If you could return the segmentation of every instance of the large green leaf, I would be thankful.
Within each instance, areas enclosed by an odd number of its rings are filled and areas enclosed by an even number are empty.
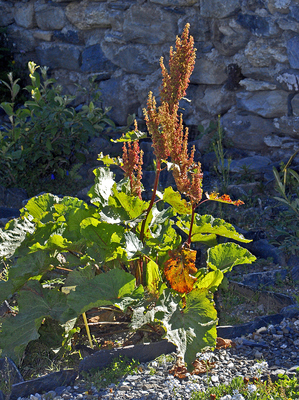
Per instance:
[[[211,291],[214,292],[218,287],[221,283],[224,277],[223,272],[218,269],[217,270],[211,271],[208,273],[203,275],[202,277],[201,273],[199,277],[198,278],[196,274],[197,280],[193,286],[200,289],[206,289]]]
[[[145,273],[146,277],[146,286],[149,292],[152,293],[156,293],[158,289],[158,285],[161,281],[162,279],[158,264],[156,263],[152,260],[151,260],[147,262],[145,267],[146,269]]]
[[[5,318],[0,335],[0,347],[2,350],[2,356],[8,356],[17,361],[21,358],[26,347],[29,342],[39,337],[38,330],[41,325],[42,321],[45,317],[49,317],[61,322],[65,323],[66,321],[61,320],[61,316],[67,310],[66,297],[63,293],[53,290],[43,289],[38,281],[29,281],[24,288],[20,291],[20,295],[18,300],[19,308],[19,312],[16,317]]]
[[[75,287],[95,277],[95,272],[94,268],[90,265],[88,265],[83,268],[79,268],[78,270],[74,270],[69,273],[67,277],[63,288],[62,289],[63,292],[67,293],[71,290],[69,288],[75,289]],[[64,290],[64,288],[66,288],[69,290]]]
[[[56,258],[52,257],[46,252],[40,251],[36,251],[38,252],[31,253],[17,259],[16,263],[11,266],[9,270],[9,279],[12,283],[13,289],[13,293],[18,290],[29,280],[40,280],[44,273],[49,270],[53,268],[53,264],[57,264]]]
[[[249,264],[255,261],[256,257],[251,254],[248,250],[242,247],[235,243],[230,242],[228,243],[220,244],[212,248],[208,249],[208,253],[207,264],[210,268],[214,270],[218,269],[225,273],[229,271],[236,265]]]
[[[148,226],[150,234],[147,235],[146,245],[153,250],[159,251],[161,250],[164,252],[175,248],[180,245],[181,237],[177,233],[172,227],[173,223],[172,217],[174,217],[174,212],[172,207],[167,208],[159,211],[155,205],[152,209],[152,212],[150,222]]]
[[[101,208],[108,204],[108,200],[112,192],[112,188],[115,183],[113,178],[113,174],[108,168],[100,167],[94,170],[95,178],[95,183],[88,193],[88,194],[91,199],[91,203]]]
[[[210,239],[214,238],[216,234],[217,235],[242,242],[248,243],[252,240],[245,239],[244,236],[237,232],[234,227],[230,224],[219,218],[215,218],[210,215],[202,215],[196,213],[192,230],[192,242],[201,241],[206,241],[204,239],[210,236]],[[190,228],[190,218],[181,215],[178,219],[177,226],[181,229],[188,235]]]
[[[208,290],[195,289],[185,296],[186,302],[184,306],[181,297],[177,293],[173,293],[170,289],[165,289],[162,295],[155,306],[148,308],[144,306],[138,307],[134,309],[131,325],[133,329],[137,329],[146,324],[160,321],[165,329],[165,337],[171,342],[177,346],[179,353],[183,356],[189,367],[194,360],[197,352],[206,347],[214,347],[217,335],[216,330],[217,314]]]
[[[128,259],[133,259],[138,253],[142,251],[143,247],[143,244],[139,239],[137,235],[130,231],[126,232],[125,232],[124,236],[125,240],[125,244],[124,248],[126,251]]]
[[[82,221],[80,225],[81,229],[81,235],[87,240],[93,243],[99,250],[100,256],[104,261],[106,257],[111,255],[121,243],[124,243],[124,236],[125,230],[122,226],[115,224],[110,224],[106,222],[101,222],[100,220],[90,217]]]
[[[46,193],[42,195],[34,197],[29,200],[26,205],[21,211],[21,216],[25,216],[29,213],[34,219],[34,221],[40,221],[44,223],[49,221],[53,221],[52,213],[56,211],[55,210],[54,205],[62,201],[58,196],[51,195],[53,194]]]
[[[131,274],[119,269],[114,269],[96,276],[92,279],[86,280],[76,286],[75,290],[70,293],[67,301],[70,308],[75,311],[77,315],[78,315],[94,307],[97,307],[105,305],[117,305],[122,308],[126,303],[126,306],[140,300],[143,294],[143,290],[142,287],[135,290],[136,280]]]
[[[174,191],[172,187],[168,187],[164,190],[163,197],[163,201],[169,204],[173,207],[174,211],[180,214],[191,214],[192,212],[192,207],[191,203],[186,201],[186,200],[181,198],[181,194],[179,192],[175,191]]]
[[[14,289],[12,281],[0,281],[0,304],[5,300],[9,298],[10,295],[14,293]]]
[[[6,225],[4,229],[0,229],[0,259],[4,257],[8,258],[12,256],[17,248],[21,246],[22,242],[26,239],[27,234],[33,234],[35,230],[35,225],[32,221],[32,217],[26,218],[21,218],[10,220]]]
[[[147,209],[150,202],[146,202],[142,200],[137,196],[133,196],[129,194],[123,192],[119,192],[114,186],[113,191],[113,197],[118,200],[118,201],[120,205],[126,212],[129,216],[130,219],[134,219],[141,216]]]

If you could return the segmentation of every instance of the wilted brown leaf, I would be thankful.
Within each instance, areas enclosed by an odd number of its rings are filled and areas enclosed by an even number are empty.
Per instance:
[[[198,375],[204,373],[205,373],[215,367],[215,363],[213,362],[203,360],[199,360],[197,359],[191,364],[194,366],[194,370],[192,372],[193,375]]]
[[[180,293],[189,293],[193,288],[193,286],[197,279],[191,275],[197,273],[197,268],[195,267],[196,251],[188,248],[181,247],[181,248],[173,251],[169,251],[170,257],[165,263],[164,267],[164,271],[166,278],[170,284],[173,289]]]
[[[178,357],[176,363],[169,371],[170,374],[175,375],[173,376],[179,379],[183,379],[186,378],[186,373],[187,375],[188,371],[182,359]]]
[[[216,343],[216,349],[232,347],[236,346],[235,345],[233,341],[229,339],[225,339],[218,337],[217,336]]]
[[[189,374],[193,375],[197,375],[205,373],[215,367],[215,363],[213,362],[201,360],[196,359],[192,364],[194,367],[193,371]],[[181,358],[178,358],[176,364],[170,369],[169,373],[173,375],[178,379],[182,379],[186,378],[188,371],[185,365],[185,364]]]

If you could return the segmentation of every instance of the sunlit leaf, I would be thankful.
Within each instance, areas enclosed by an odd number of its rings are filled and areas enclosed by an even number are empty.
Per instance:
[[[133,329],[137,329],[149,323],[160,321],[165,329],[165,338],[177,346],[178,352],[185,360],[190,368],[195,359],[196,353],[206,347],[215,347],[217,334],[216,330],[217,314],[211,296],[207,290],[195,289],[185,296],[185,303],[183,303],[180,295],[171,291],[170,289],[165,289],[154,307],[139,306],[134,309],[132,319],[132,325]]]
[[[197,278],[193,276],[197,271],[197,268],[195,267],[196,251],[181,247],[180,249],[169,252],[170,258],[165,262],[164,267],[164,273],[166,277],[172,288],[180,293],[188,293],[192,290]]]
[[[142,139],[147,138],[147,134],[148,133],[139,131],[133,130],[131,131],[125,133],[127,134],[123,134],[120,138],[115,140],[111,139],[111,141],[115,143],[120,142],[129,142],[138,140]]]
[[[4,257],[8,258],[13,255],[16,249],[21,246],[22,242],[26,239],[27,234],[33,234],[35,230],[35,223],[32,222],[32,217],[24,218],[13,219],[9,221],[6,225],[4,229],[0,229],[0,258]]]
[[[230,196],[226,194],[223,195],[219,197],[219,194],[215,192],[211,193],[212,194],[205,193],[206,197],[210,200],[224,203],[236,205],[236,206],[243,205],[244,203],[243,201],[239,200],[235,201],[231,200]]]
[[[165,189],[163,196],[163,201],[164,201],[172,206],[174,210],[180,214],[191,214],[192,212],[192,208],[191,203],[186,201],[186,200],[181,198],[181,194],[178,192],[173,190],[172,187],[169,187]]]
[[[108,200],[112,192],[112,188],[115,183],[113,178],[113,174],[108,168],[100,167],[94,170],[95,178],[95,183],[92,187],[88,193],[88,195],[91,199],[91,203],[99,207],[103,207],[108,204]]]
[[[208,252],[207,264],[210,268],[214,270],[218,269],[225,273],[232,270],[233,266],[251,263],[255,261],[256,257],[251,254],[248,250],[242,247],[235,243],[230,242],[221,244],[209,249]]]
[[[102,153],[98,154],[98,160],[101,161],[107,166],[113,165],[122,166],[123,164],[122,160],[119,158],[113,158],[108,155],[105,155],[101,152]]]
[[[223,272],[218,269],[214,271],[211,271],[208,273],[202,276],[197,278],[197,281],[194,286],[197,288],[211,290],[213,293],[218,287],[223,279]]]
[[[209,245],[214,246],[218,243],[215,241],[216,235],[228,238],[247,243],[252,240],[245,239],[243,235],[237,232],[234,227],[230,224],[219,218],[215,218],[210,215],[201,215],[196,213],[192,230],[192,242],[200,241],[207,242]],[[190,219],[186,216],[178,216],[177,226],[181,229],[188,235],[190,228]],[[208,243],[209,239],[212,242]]]
[[[124,236],[125,240],[125,249],[127,253],[128,258],[131,259],[139,252],[141,251],[143,247],[143,243],[141,242],[137,236],[137,235],[130,231],[129,232],[125,232]]]
[[[159,266],[152,260],[151,260],[146,263],[146,286],[149,292],[152,293],[157,293],[158,285],[161,280],[161,275],[159,270]]]

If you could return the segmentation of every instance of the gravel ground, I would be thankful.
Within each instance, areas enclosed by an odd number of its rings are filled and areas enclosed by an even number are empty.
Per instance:
[[[236,376],[249,377],[270,376],[273,380],[279,373],[286,373],[290,375],[299,374],[296,370],[299,366],[299,317],[289,319],[284,319],[280,324],[261,327],[256,332],[234,339],[235,346],[230,348],[216,350],[213,352],[199,353],[198,358],[208,360],[215,365],[208,372],[198,375],[187,374],[186,379],[177,379],[168,372],[173,366],[166,356],[154,361],[140,365],[136,374],[123,377],[118,385],[112,384],[106,388],[98,390],[94,385],[87,385],[86,381],[78,379],[74,386],[60,387],[45,394],[32,394],[28,399],[33,400],[91,400],[126,399],[135,400],[158,399],[190,399],[193,391],[204,391],[206,387],[216,386],[222,383],[228,383]]]

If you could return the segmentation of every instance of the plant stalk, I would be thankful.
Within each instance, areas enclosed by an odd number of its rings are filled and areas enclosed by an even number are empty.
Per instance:
[[[92,341],[92,340],[88,324],[86,314],[84,311],[82,314],[84,323],[86,330],[90,346],[93,350],[94,347]]]
[[[191,239],[193,226],[194,222],[195,214],[195,210],[197,205],[196,204],[192,204],[192,210],[190,226],[188,238],[187,243],[190,248],[191,243]]]
[[[145,226],[149,215],[154,203],[158,186],[159,178],[161,170],[161,162],[158,158],[157,160],[157,164],[156,173],[153,191],[150,203],[145,217],[143,221],[141,226],[140,239],[143,243],[144,237]]]

